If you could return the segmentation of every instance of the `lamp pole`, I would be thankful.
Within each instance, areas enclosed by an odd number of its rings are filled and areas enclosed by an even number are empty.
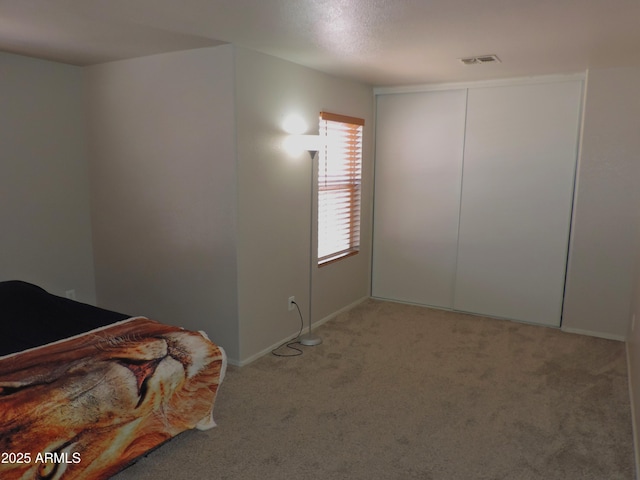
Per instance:
[[[309,150],[309,153],[311,157],[311,165],[310,200],[310,232],[309,279],[309,292],[308,333],[303,335],[299,339],[299,343],[306,346],[314,346],[322,343],[322,339],[318,336],[312,333],[311,329],[312,323],[312,286],[313,270],[314,266],[313,243],[314,195],[314,169],[315,171],[314,161],[317,155],[317,151]]]

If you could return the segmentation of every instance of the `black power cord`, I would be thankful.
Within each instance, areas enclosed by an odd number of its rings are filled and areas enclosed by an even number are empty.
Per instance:
[[[300,309],[298,305],[295,301],[290,302],[295,305],[298,311],[300,319],[300,328],[299,332],[296,337],[292,340],[284,342],[279,346],[274,349],[271,353],[276,356],[283,357],[290,357],[299,356],[303,354],[302,350],[291,345],[299,344],[299,339],[302,333],[304,327],[303,318]],[[297,353],[287,353],[289,354],[278,353],[278,350],[285,347],[296,352]]]

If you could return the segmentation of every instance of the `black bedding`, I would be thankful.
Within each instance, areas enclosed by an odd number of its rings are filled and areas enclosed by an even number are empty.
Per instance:
[[[0,282],[0,357],[60,340],[129,318],[130,315],[114,312],[51,294],[40,287],[23,281],[15,280]]]

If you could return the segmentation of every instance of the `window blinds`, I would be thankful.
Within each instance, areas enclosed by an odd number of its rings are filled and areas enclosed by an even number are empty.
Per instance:
[[[359,118],[351,117],[325,112],[320,113],[320,133],[324,146],[319,153],[318,178],[318,265],[323,265],[341,258],[358,253],[360,245],[360,218],[362,171],[362,139],[364,120]]]

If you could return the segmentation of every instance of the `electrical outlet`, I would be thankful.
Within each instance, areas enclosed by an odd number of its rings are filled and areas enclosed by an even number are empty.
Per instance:
[[[295,308],[294,301],[295,303],[295,298],[294,296],[290,296],[288,299],[288,310],[290,311],[294,309]]]
[[[66,298],[74,300],[76,299],[76,294],[74,289],[70,289],[70,290],[65,291],[65,294]]]

